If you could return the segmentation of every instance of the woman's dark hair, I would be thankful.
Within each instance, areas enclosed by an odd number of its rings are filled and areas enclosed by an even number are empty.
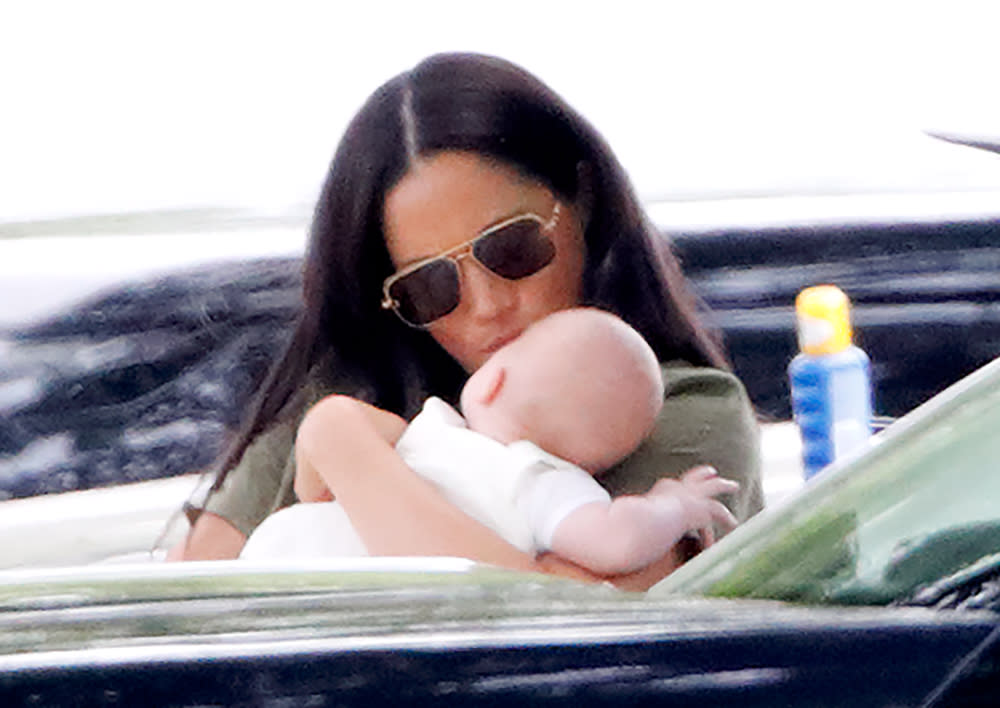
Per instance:
[[[590,219],[585,231],[586,253],[582,302],[619,314],[645,337],[661,361],[680,359],[696,365],[728,367],[719,342],[698,322],[697,304],[667,243],[647,220],[625,172],[597,131],[537,78],[505,60],[473,54],[436,54],[383,85],[370,97],[351,122],[335,154],[315,209],[303,271],[303,309],[288,345],[273,366],[244,425],[224,460],[214,489],[240,459],[253,438],[300,403],[295,396],[314,366],[336,366],[338,378],[347,377],[371,403],[409,418],[429,394],[455,400],[467,374],[426,332],[407,327],[391,312],[380,308],[382,281],[394,271],[383,238],[383,205],[388,191],[404,176],[414,159],[445,150],[466,150],[499,160],[547,186],[565,200],[574,200],[582,187],[590,189]]]

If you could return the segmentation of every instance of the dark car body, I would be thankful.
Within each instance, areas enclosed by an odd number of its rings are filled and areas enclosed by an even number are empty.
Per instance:
[[[643,597],[605,588],[478,568],[448,569],[432,561],[420,570],[337,567],[240,570],[201,565],[118,568],[116,572],[34,573],[7,574],[2,578],[0,692],[5,705],[220,705],[232,706],[349,705],[624,705],[835,706],[919,706],[937,691],[943,696],[935,705],[988,706],[1000,695],[997,644],[991,644],[984,658],[974,652],[996,633],[997,615],[988,611],[947,613],[920,608],[802,607],[767,601]],[[962,662],[972,655],[977,661],[965,672]]]

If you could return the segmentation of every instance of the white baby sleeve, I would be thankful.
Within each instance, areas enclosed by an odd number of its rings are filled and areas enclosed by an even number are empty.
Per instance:
[[[550,549],[555,530],[567,515],[581,506],[591,503],[610,503],[610,496],[588,472],[577,466],[550,455],[531,443],[522,441],[507,446],[521,456],[533,455],[534,459],[526,465],[517,496],[517,505],[532,530],[537,551],[542,552]]]

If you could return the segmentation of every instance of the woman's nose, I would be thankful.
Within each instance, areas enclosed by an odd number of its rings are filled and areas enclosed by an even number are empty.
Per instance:
[[[516,292],[517,282],[505,279],[493,273],[473,258],[461,258],[459,266],[461,270],[462,305],[466,307],[470,313],[477,317],[484,318],[494,317],[498,314],[512,307],[516,302]]]

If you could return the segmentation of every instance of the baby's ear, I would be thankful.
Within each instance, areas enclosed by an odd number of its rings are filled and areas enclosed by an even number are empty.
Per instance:
[[[492,404],[499,394],[505,382],[506,376],[506,369],[502,366],[495,366],[482,373],[485,374],[476,390],[473,392],[475,401],[483,406],[488,406]]]

